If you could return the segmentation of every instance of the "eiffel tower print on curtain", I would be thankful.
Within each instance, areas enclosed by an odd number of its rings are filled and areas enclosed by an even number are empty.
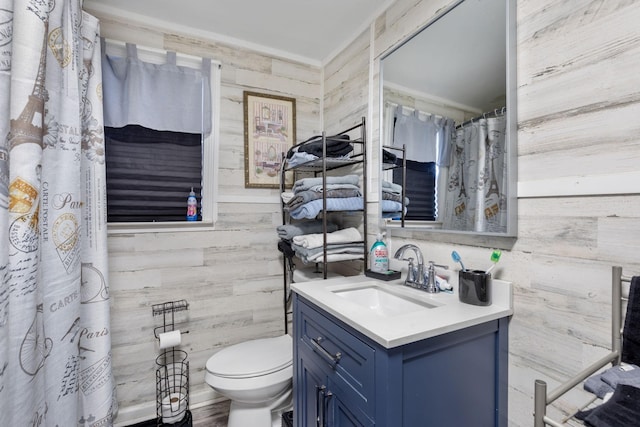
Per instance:
[[[42,147],[44,108],[48,97],[46,89],[44,84],[45,80],[45,64],[47,48],[46,41],[46,32],[41,53],[38,70],[33,89],[23,110],[17,119],[11,119],[10,124],[10,131],[7,137],[9,148],[11,150],[18,145],[26,143],[34,143]]]

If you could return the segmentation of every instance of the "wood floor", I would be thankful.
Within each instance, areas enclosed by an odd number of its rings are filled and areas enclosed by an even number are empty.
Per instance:
[[[219,403],[190,409],[192,418],[192,427],[227,427],[229,409],[230,401],[227,400]],[[128,426],[129,427],[157,427],[157,420],[153,419],[144,422],[138,423]]]
[[[227,425],[230,401],[227,400],[222,402],[194,409],[191,410],[193,419],[193,427],[226,427]]]

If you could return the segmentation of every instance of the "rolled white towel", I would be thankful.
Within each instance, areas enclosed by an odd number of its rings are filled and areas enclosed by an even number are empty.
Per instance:
[[[310,221],[303,221],[290,224],[281,225],[277,227],[278,238],[290,240],[296,236],[321,232],[323,227],[322,221],[316,220],[312,220]],[[327,232],[333,232],[339,229],[338,225],[332,222],[327,222]]]
[[[354,227],[338,230],[331,233],[327,233],[327,244],[336,243],[346,243],[360,241],[362,240],[360,232]],[[307,234],[293,237],[293,243],[306,248],[313,248],[323,246],[323,233],[317,233],[315,234]]]

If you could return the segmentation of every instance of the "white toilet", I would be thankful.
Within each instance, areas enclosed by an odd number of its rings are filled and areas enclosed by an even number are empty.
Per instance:
[[[293,375],[292,360],[292,337],[286,334],[280,337],[253,340],[236,344],[221,350],[208,359],[206,366],[205,382],[215,390],[231,400],[228,427],[269,427],[281,425],[281,413],[292,408],[292,379]]]

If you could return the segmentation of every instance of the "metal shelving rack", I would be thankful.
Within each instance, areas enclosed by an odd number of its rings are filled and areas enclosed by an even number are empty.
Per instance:
[[[382,167],[383,171],[393,170],[400,168],[402,175],[402,189],[401,198],[402,196],[401,205],[401,227],[404,228],[405,226],[405,212],[406,204],[405,206],[406,194],[406,146],[404,143],[402,147],[398,147],[389,145],[383,145],[382,148],[387,149],[398,151],[401,153],[402,159],[402,164],[398,165],[395,163],[382,163]]]
[[[322,211],[323,231],[323,261],[316,264],[316,269],[322,268],[323,279],[327,278],[327,231],[326,179],[328,171],[355,165],[361,165],[363,204],[362,214],[363,218],[363,242],[364,250],[363,257],[365,269],[368,264],[368,251],[366,246],[367,230],[367,183],[366,150],[367,146],[366,135],[366,124],[365,117],[362,117],[361,122],[336,134],[328,136],[323,132],[321,136],[323,152],[321,157],[289,168],[283,163],[280,180],[280,191],[284,193],[286,185],[286,173],[312,173],[323,178],[323,207]],[[340,136],[358,134],[348,140],[354,146],[354,153],[348,158],[334,158],[326,156],[327,142],[337,138],[341,141]],[[294,266],[289,264],[290,262],[285,255],[284,260],[284,314],[285,332],[288,332],[288,317],[291,306],[291,297],[290,284],[292,280]],[[284,201],[281,206],[283,224],[287,224],[288,218],[284,208]],[[311,141],[316,141],[319,137],[315,137],[309,140],[296,144],[293,148],[300,146]]]

